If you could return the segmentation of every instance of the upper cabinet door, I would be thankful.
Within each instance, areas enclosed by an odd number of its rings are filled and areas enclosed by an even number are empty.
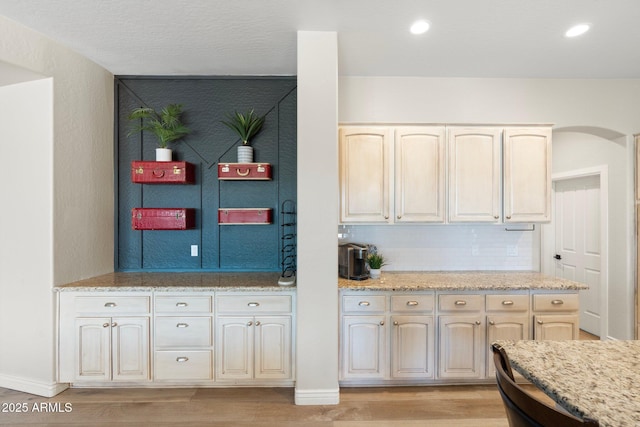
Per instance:
[[[383,127],[349,127],[340,127],[340,169],[341,209],[340,218],[341,222],[389,223],[391,218],[389,189],[391,129]]]
[[[498,223],[501,219],[501,129],[488,127],[468,128],[459,128],[455,127],[449,129],[448,142],[449,164],[449,222],[487,222]]]
[[[552,133],[550,128],[506,128],[504,135],[504,222],[541,222],[550,221],[551,207],[551,147]]]
[[[395,133],[395,222],[444,222],[445,194],[445,126],[421,126],[419,127],[397,127]]]

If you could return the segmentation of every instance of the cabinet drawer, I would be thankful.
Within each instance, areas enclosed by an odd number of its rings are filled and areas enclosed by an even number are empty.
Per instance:
[[[434,295],[391,295],[391,310],[394,312],[414,312],[418,311],[423,312],[432,312],[434,308]]]
[[[154,380],[210,380],[213,378],[212,357],[211,351],[155,351],[155,371]]]
[[[438,307],[440,311],[454,311],[458,312],[462,311],[466,312],[483,310],[484,304],[484,295],[469,295],[461,294],[457,295],[447,294],[443,295],[439,295],[438,300]]]
[[[156,296],[155,301],[155,311],[158,313],[167,313],[171,314],[176,313],[184,313],[211,312],[211,296],[178,296]]]
[[[211,346],[211,317],[156,317],[155,322],[155,346],[165,348],[190,347],[207,347]]]
[[[150,309],[150,297],[146,296],[80,296],[75,298],[74,307],[76,313],[79,314],[91,313],[108,315],[115,314],[129,313],[144,314],[149,313]]]
[[[496,312],[517,312],[528,311],[529,307],[529,295],[486,295],[486,310]]]
[[[245,313],[249,314],[254,313],[277,312],[288,313],[292,312],[292,299],[291,295],[223,295],[217,297],[217,313]]]
[[[386,309],[386,297],[383,295],[368,295],[363,293],[362,295],[351,295],[343,296],[343,303],[342,312],[357,312],[361,313],[365,312],[369,313],[374,312],[384,312]]]
[[[568,311],[576,311],[579,307],[579,298],[578,294],[533,294],[533,311],[549,311],[553,312]]]

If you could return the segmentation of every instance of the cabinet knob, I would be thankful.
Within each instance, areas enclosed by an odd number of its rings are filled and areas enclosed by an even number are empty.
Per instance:
[[[397,215],[397,219],[401,219],[403,217],[401,215]]]
[[[564,303],[563,300],[557,299],[556,300],[552,300],[551,303],[553,305],[562,305]]]
[[[509,220],[511,219],[511,216],[506,216],[506,219]]]
[[[247,324],[247,326],[252,326],[253,324],[252,320],[251,322],[250,320]]]
[[[260,321],[256,321],[255,324],[256,326],[260,326],[261,324],[261,322]]]
[[[416,301],[409,301],[405,304],[408,306],[418,306],[419,303]]]
[[[467,304],[468,303],[464,300],[456,300],[454,304],[457,306],[466,306]]]
[[[112,302],[108,302],[104,304],[104,307],[113,308],[111,307],[116,307],[117,304]]]
[[[117,322],[114,322],[110,325],[113,327],[117,327],[118,326]]]
[[[399,323],[397,321],[394,321],[393,323],[396,327]]]
[[[250,307],[258,307],[260,304],[257,302],[249,302],[248,305]]]
[[[390,216],[386,215],[384,217],[385,220],[389,219],[389,217]]]
[[[476,326],[477,325],[481,325],[481,322],[479,321],[475,321]]]
[[[104,323],[102,326],[105,328],[109,327],[110,326],[109,323]]]
[[[370,305],[371,304],[367,301],[361,301],[357,304],[360,306],[365,306],[365,307]]]
[[[189,325],[186,323],[179,323],[175,325],[177,326],[175,327],[180,328],[187,328]]]
[[[498,220],[496,219],[499,219],[499,215],[495,215],[494,218],[494,219]]]
[[[502,305],[506,306],[510,306],[514,305],[514,302],[510,300],[504,300],[506,301],[502,301]]]
[[[176,361],[181,363],[183,362],[187,362],[189,359],[190,358],[186,357],[182,356],[184,357],[178,357],[177,356]]]
[[[380,321],[379,323],[382,327],[385,323],[384,321]]]
[[[176,307],[187,307],[188,305],[188,303],[184,302],[178,302],[177,304],[176,302]]]
[[[541,320],[537,320],[537,323],[541,325],[543,324],[543,321]]]
[[[493,326],[494,324],[495,326],[495,322],[493,321],[489,321],[489,324]]]

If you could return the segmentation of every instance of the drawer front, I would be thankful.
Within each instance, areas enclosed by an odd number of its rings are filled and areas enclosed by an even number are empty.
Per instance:
[[[438,295],[438,304],[439,311],[458,312],[482,311],[484,307],[484,295],[470,295],[462,294],[456,295],[448,294]]]
[[[528,311],[529,307],[529,295],[486,295],[486,310],[494,312],[519,312]]]
[[[552,312],[571,311],[575,311],[579,309],[579,294],[533,294],[533,311],[548,311]]]
[[[211,317],[155,317],[155,346],[159,348],[200,347],[211,347],[212,336]]]
[[[74,308],[77,314],[97,313],[106,315],[128,313],[145,314],[150,312],[150,297],[146,296],[80,296],[75,298]]]
[[[292,295],[222,295],[217,297],[217,313],[240,313],[247,314],[273,312],[278,313],[290,313],[292,310]]]
[[[383,295],[369,295],[364,293],[361,295],[349,295],[343,296],[343,304],[342,311],[345,312],[369,313],[376,312],[384,312],[386,309],[386,297]]]
[[[155,371],[154,380],[213,380],[212,351],[155,351]]]
[[[394,312],[432,312],[434,308],[434,295],[391,295],[391,310]]]
[[[155,301],[155,311],[158,313],[167,313],[171,314],[178,313],[207,313],[211,312],[212,305],[210,296],[156,296]]]

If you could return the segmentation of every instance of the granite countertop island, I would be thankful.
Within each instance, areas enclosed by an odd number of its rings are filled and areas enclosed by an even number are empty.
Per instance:
[[[273,291],[292,289],[292,286],[278,286],[279,273],[271,272],[239,272],[235,273],[201,272],[176,273],[172,272],[114,272],[55,287],[54,291],[62,292],[67,291],[147,291],[151,290],[158,291],[219,291],[223,290],[242,291],[260,291],[264,290]]]
[[[587,417],[597,420],[602,427],[640,426],[640,341],[497,341],[505,350],[513,368],[538,387],[568,411],[579,417]]]
[[[501,290],[530,290],[534,289],[555,290],[574,290],[589,289],[584,284],[564,279],[556,278],[535,272],[487,271],[466,271],[462,272],[383,272],[380,279],[370,279],[359,281],[340,278],[338,284],[340,289],[347,289],[351,291],[411,291],[434,290],[464,291]]]

